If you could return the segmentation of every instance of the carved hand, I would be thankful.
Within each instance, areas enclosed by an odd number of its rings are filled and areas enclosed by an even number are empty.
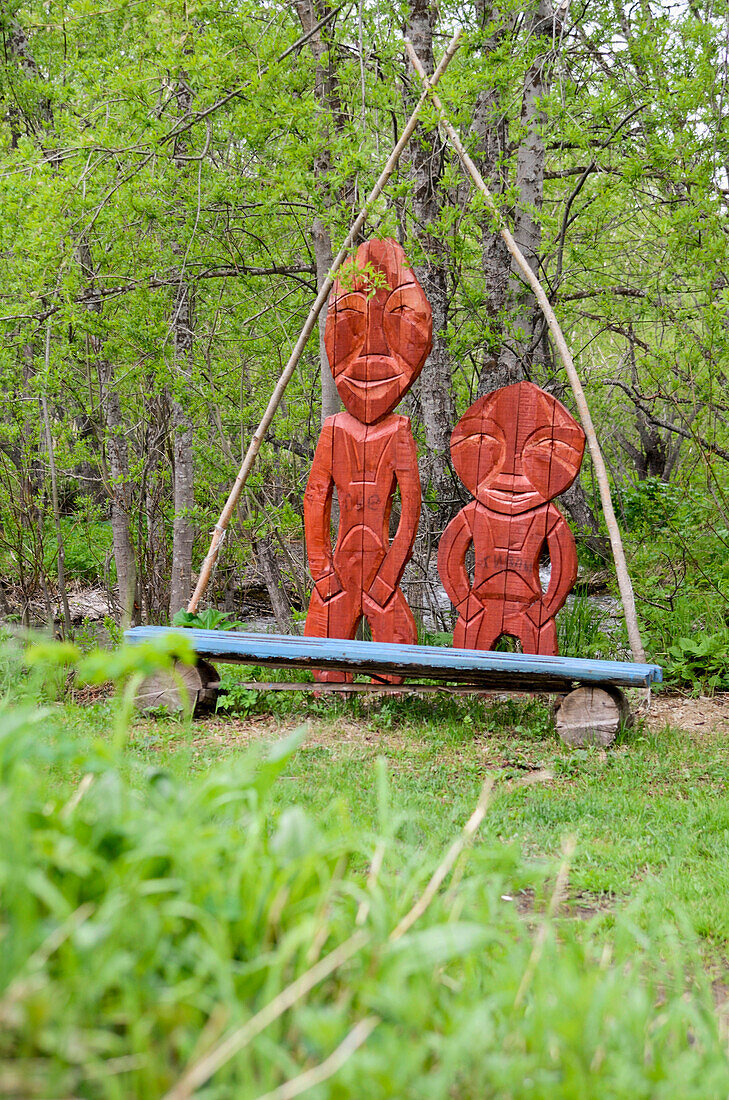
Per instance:
[[[483,613],[484,608],[482,603],[476,596],[472,596],[470,588],[468,589],[462,599],[455,605],[461,617],[467,621],[469,621],[478,615]]]
[[[367,594],[379,607],[384,609],[387,604],[392,597],[394,590],[390,585],[379,576],[376,576]]]
[[[315,587],[321,599],[325,602],[331,599],[343,590],[343,588],[335,570],[333,568],[330,572],[317,579],[315,583]]]

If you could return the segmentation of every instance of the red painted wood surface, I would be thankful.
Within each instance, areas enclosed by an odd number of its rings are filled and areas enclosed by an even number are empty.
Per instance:
[[[563,605],[577,576],[577,555],[573,536],[562,516],[551,500],[570,486],[578,474],[586,441],[582,430],[563,404],[531,383],[526,381],[489,393],[468,409],[453,432],[450,451],[457,474],[475,498],[447,526],[439,545],[438,566],[443,585],[459,614],[452,643],[456,647],[491,650],[503,634],[520,639],[524,653],[557,655],[557,642],[554,615]],[[541,590],[538,562],[545,542],[551,562],[551,577],[546,593]],[[475,557],[473,582],[466,569],[466,555],[472,543]]]
[[[425,294],[407,263],[402,249],[394,240],[375,240],[363,243],[332,289],[325,332],[325,346],[336,385],[346,410],[324,421],[304,499],[304,517],[309,565],[314,583],[305,628],[307,636],[353,639],[362,617],[369,623],[374,641],[413,644],[418,638],[413,614],[399,585],[406,564],[411,555],[420,516],[421,498],[416,451],[409,419],[392,411],[419,375],[432,345],[432,315]],[[400,518],[396,534],[390,542],[389,523],[396,488],[400,491]],[[333,492],[336,487],[339,507],[339,528],[333,548],[330,527]],[[331,671],[314,674],[320,681],[351,681],[351,674]],[[401,677],[389,676],[390,682],[400,682]]]

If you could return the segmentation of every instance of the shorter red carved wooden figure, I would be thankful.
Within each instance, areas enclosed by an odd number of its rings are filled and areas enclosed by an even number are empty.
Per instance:
[[[554,615],[562,607],[577,576],[577,556],[572,532],[551,500],[570,486],[579,472],[586,439],[581,428],[561,402],[525,380],[490,393],[470,407],[456,426],[450,444],[455,471],[477,499],[458,513],[445,530],[439,547],[438,566],[442,582],[459,615],[452,644],[465,648],[491,650],[503,634],[520,639],[524,653],[557,655],[557,642]],[[538,559],[546,542],[551,564],[551,575],[547,592],[541,590]],[[466,571],[465,557],[471,543],[475,554],[473,584]]]
[[[372,240],[360,246],[354,259],[331,290],[324,343],[335,382],[346,410],[324,420],[304,498],[304,518],[309,564],[314,584],[305,627],[305,635],[352,639],[363,616],[368,620],[374,641],[416,643],[416,623],[399,584],[412,551],[420,515],[421,497],[416,451],[409,419],[391,412],[421,372],[432,344],[432,315],[425,294],[407,263],[402,249],[394,240]],[[339,527],[334,550],[331,545],[330,526],[333,490],[336,486],[339,506]],[[401,512],[397,532],[390,543],[389,524],[395,491],[399,485]],[[351,680],[351,674],[326,672],[314,674],[319,681]]]

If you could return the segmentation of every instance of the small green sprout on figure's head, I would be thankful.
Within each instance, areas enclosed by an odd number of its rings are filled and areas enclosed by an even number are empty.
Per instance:
[[[338,274],[337,279],[341,292],[357,292],[364,293],[368,299],[374,297],[378,290],[382,288],[389,289],[390,285],[386,273],[369,261],[358,265],[353,257],[343,264]]]

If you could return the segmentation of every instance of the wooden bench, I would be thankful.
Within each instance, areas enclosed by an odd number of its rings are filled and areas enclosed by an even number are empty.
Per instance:
[[[189,639],[199,659],[197,669],[187,670],[187,685],[195,703],[214,697],[219,680],[211,662],[244,664],[289,669],[328,669],[375,677],[396,674],[417,682],[400,685],[368,683],[251,682],[248,686],[261,690],[306,690],[320,692],[404,691],[513,692],[541,692],[565,695],[557,713],[557,728],[566,742],[610,744],[620,723],[628,719],[629,711],[621,687],[647,687],[663,679],[658,665],[527,654],[490,652],[434,646],[405,645],[336,639],[194,629],[178,631]],[[177,690],[169,675],[149,679],[138,699],[142,710],[169,703],[169,692]],[[125,640],[136,645],[175,630],[169,627],[143,626],[126,631]]]

